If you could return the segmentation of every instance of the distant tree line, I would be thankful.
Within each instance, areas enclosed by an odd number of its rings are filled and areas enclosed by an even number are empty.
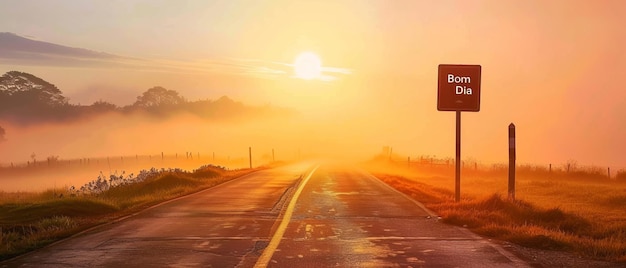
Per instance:
[[[230,119],[275,115],[284,115],[292,112],[289,110],[271,106],[258,107],[248,106],[224,96],[216,100],[206,100],[188,101],[175,90],[171,90],[158,86],[150,88],[141,94],[132,105],[120,107],[112,103],[100,100],[90,105],[70,104],[68,100],[56,86],[29,73],[10,71],[0,77],[0,120],[23,124],[51,121],[68,121],[108,113],[118,113],[125,114],[142,113],[157,117],[167,117],[183,112],[190,113],[206,119]],[[0,142],[4,136],[4,130],[0,128]]]

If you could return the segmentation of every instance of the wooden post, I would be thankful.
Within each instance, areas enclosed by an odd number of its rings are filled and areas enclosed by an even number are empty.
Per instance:
[[[512,122],[508,127],[509,147],[509,171],[508,192],[508,196],[511,200],[515,200],[515,180],[516,158],[516,151],[515,130],[515,126]]]
[[[251,147],[249,147],[249,164],[251,170],[252,168],[252,160]]]
[[[552,164],[549,164],[549,173],[552,173]]]
[[[570,163],[568,163],[567,168],[567,173],[571,172],[570,171]]]
[[[408,158],[407,164],[409,165],[407,165],[409,169],[410,167],[410,155]]]
[[[272,162],[275,162],[275,152],[273,148],[272,151]]]
[[[162,151],[161,156],[162,156],[162,160],[164,160],[164,153]]]
[[[611,176],[610,167],[607,168],[608,173],[608,177],[610,180]]]

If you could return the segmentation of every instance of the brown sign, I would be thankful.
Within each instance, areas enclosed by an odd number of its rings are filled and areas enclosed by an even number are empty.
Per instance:
[[[480,96],[481,74],[481,65],[454,65],[440,64],[438,68],[438,90],[437,109],[440,111],[467,111],[478,112],[480,109]]]

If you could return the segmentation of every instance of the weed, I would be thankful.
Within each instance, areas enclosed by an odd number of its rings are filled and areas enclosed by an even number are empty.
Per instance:
[[[66,230],[71,229],[77,227],[77,223],[72,219],[66,216],[54,216],[50,218],[48,218],[42,219],[42,220],[38,222],[37,227],[43,230],[48,231],[55,231]]]

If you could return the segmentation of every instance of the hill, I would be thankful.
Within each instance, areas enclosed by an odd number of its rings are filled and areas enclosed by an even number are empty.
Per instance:
[[[70,47],[41,41],[34,40],[20,36],[14,33],[2,32],[0,35],[0,58],[9,59],[37,59],[43,56],[58,56],[76,58],[105,59],[111,59],[118,58],[118,56],[106,53],[93,51],[86,49]]]

